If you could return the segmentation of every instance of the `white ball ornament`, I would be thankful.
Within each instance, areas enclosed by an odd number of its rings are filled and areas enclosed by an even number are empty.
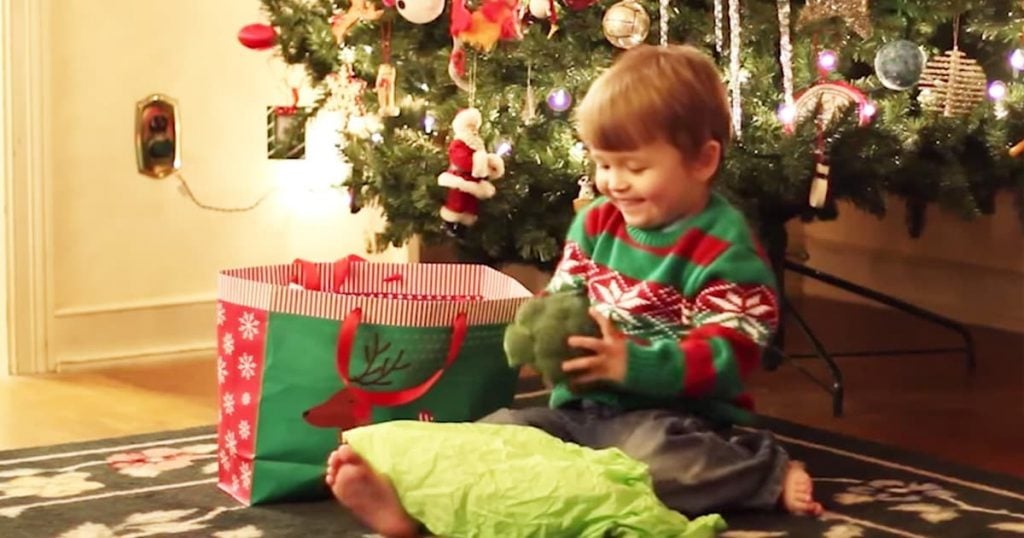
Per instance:
[[[415,24],[427,24],[437,19],[443,13],[445,6],[445,0],[395,0],[395,6],[400,15],[406,20]]]

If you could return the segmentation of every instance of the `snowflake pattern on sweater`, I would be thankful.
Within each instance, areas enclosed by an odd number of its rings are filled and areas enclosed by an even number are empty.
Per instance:
[[[576,243],[568,243],[547,291],[556,291],[586,287],[593,304],[599,313],[615,322],[625,334],[642,338],[673,338],[683,336],[694,326],[709,324],[718,324],[741,331],[762,346],[767,344],[774,331],[778,309],[774,290],[768,285],[745,285],[721,281],[710,285],[693,300],[689,302],[674,288],[649,282],[633,281],[610,269],[600,268],[587,258]]]
[[[571,229],[561,259],[547,288],[549,292],[571,289],[585,290],[594,308],[609,319],[631,339],[628,349],[627,377],[624,386],[585,396],[629,408],[665,404],[667,400],[714,400],[728,408],[750,408],[750,399],[743,391],[743,378],[758,364],[764,347],[769,343],[778,323],[778,306],[774,278],[747,227],[743,216],[718,195],[714,195],[704,211],[667,231],[638,230],[628,227],[612,204],[601,200],[577,216]],[[579,397],[561,385],[552,393],[552,406],[558,406]]]
[[[735,329],[745,334],[762,346],[767,344],[773,333],[777,321],[778,309],[774,291],[766,285],[747,285],[725,282],[718,282],[708,286],[693,302],[686,305],[683,312],[683,323],[687,325],[699,325],[716,324]]]

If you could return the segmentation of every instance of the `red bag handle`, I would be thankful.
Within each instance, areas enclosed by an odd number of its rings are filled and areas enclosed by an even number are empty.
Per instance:
[[[293,268],[293,276],[290,282],[300,284],[304,289],[313,290],[320,290],[321,286],[321,281],[319,272],[316,263],[300,259],[295,259],[292,264]]]
[[[336,358],[339,374],[346,387],[359,399],[373,405],[391,407],[407,404],[420,398],[432,388],[457,357],[467,334],[468,326],[466,312],[459,313],[454,320],[451,340],[445,361],[441,368],[425,381],[414,387],[390,392],[367,391],[351,384],[349,376],[351,353],[361,318],[361,308],[355,308],[342,323],[338,341]]]
[[[319,271],[316,263],[301,259],[294,259],[293,264],[293,275],[292,282],[300,284],[305,290],[322,291],[322,284]],[[334,286],[333,292],[337,292],[349,276],[352,262],[365,262],[365,259],[357,255],[350,255],[335,261],[332,267],[332,271]]]

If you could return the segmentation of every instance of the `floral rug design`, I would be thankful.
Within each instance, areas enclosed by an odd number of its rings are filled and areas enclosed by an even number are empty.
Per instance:
[[[158,434],[0,453],[0,538],[137,538],[160,536],[243,538],[326,536],[367,538],[372,536],[330,501],[273,505],[244,508],[216,488],[217,458],[214,427]],[[774,513],[724,514],[729,525],[725,538],[771,538],[794,537],[850,538],[895,536],[904,538],[977,536],[1024,537],[1024,480],[944,464],[911,454],[767,418],[764,425],[775,431],[796,459],[804,460],[815,476],[815,489],[828,511],[820,518],[796,518]]]

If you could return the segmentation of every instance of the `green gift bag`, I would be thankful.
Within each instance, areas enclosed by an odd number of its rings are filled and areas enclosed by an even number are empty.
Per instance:
[[[503,332],[519,305],[532,296],[528,290],[509,276],[481,265],[371,263],[351,256],[332,264],[304,262],[221,271],[218,288],[219,486],[244,504],[317,498],[324,495],[323,476],[327,454],[337,446],[341,430],[364,424],[400,419],[453,422],[474,420],[512,402],[517,373],[508,367],[502,347]]]

